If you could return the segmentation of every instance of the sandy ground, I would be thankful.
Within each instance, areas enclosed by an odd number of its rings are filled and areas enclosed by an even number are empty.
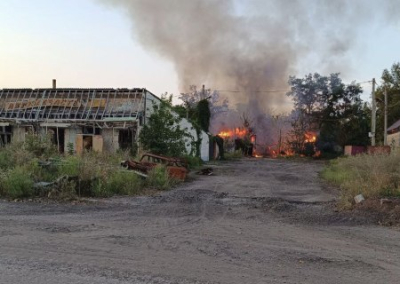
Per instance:
[[[322,163],[261,159],[244,159],[238,162],[215,166],[215,176],[203,176],[174,190],[152,197],[114,198],[87,204],[71,205],[0,202],[0,283],[28,283],[32,284],[59,283],[233,283],[400,283],[400,233],[398,229],[378,226],[369,217],[335,212],[334,200],[339,193],[321,182],[318,177]]]

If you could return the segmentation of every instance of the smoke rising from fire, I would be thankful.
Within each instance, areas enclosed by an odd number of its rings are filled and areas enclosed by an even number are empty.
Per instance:
[[[284,0],[253,0],[249,1],[217,0],[98,0],[106,3],[121,7],[131,20],[134,34],[145,48],[154,52],[173,63],[177,72],[181,91],[185,91],[192,84],[205,84],[212,89],[235,90],[240,91],[227,93],[232,102],[246,103],[250,100],[256,101],[264,107],[277,108],[287,101],[284,92],[267,92],[271,90],[281,90],[287,88],[288,76],[295,73],[297,64],[301,58],[318,52],[322,70],[337,66],[337,62],[352,46],[356,40],[359,26],[374,23],[386,23],[390,21],[397,21],[400,9],[396,0],[377,1],[351,0]],[[330,72],[340,72],[345,70],[330,70]]]
[[[287,111],[292,107],[285,95],[289,75],[294,75],[300,64],[316,58],[320,70],[308,70],[307,72],[343,72],[350,67],[345,59],[348,51],[362,39],[359,35],[359,27],[364,26],[384,25],[398,21],[400,13],[400,6],[396,0],[367,1],[359,0],[253,0],[246,1],[231,0],[97,0],[104,3],[121,8],[131,20],[134,37],[147,49],[173,63],[178,76],[181,92],[186,92],[191,84],[206,84],[207,88],[222,90],[220,95],[227,96],[231,104],[246,105],[245,111],[251,115],[258,128],[267,136],[271,136],[272,116],[266,114],[272,109],[279,111]],[[218,122],[218,126],[234,120],[228,113],[224,120]],[[266,144],[268,139],[263,139]]]

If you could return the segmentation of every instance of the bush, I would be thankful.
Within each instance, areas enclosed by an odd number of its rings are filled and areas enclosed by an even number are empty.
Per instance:
[[[16,166],[23,166],[27,163],[28,163],[33,159],[35,158],[34,155],[23,148],[23,144],[19,143],[15,143],[15,144],[8,145],[4,148],[0,148],[0,168],[3,169],[8,169],[12,168]]]
[[[199,167],[203,164],[203,160],[202,162],[201,158],[192,156],[190,155],[185,155],[183,158],[188,164],[189,169],[195,169]]]
[[[339,205],[343,208],[350,208],[353,204],[354,196],[361,194],[366,198],[388,196],[396,196],[400,195],[400,154],[394,154],[390,155],[384,154],[375,155],[362,155],[342,158],[332,161],[328,167],[326,167],[322,173],[322,177],[332,182],[341,187],[341,197]]]
[[[11,158],[8,152],[4,149],[3,148],[0,152],[0,169],[6,170],[5,169],[9,168],[12,163]]]
[[[153,188],[160,190],[166,190],[170,189],[173,185],[177,183],[177,181],[171,178],[170,177],[169,175],[166,167],[162,165],[157,165],[156,167],[149,172],[146,182],[147,185]]]
[[[60,175],[75,176],[79,176],[80,172],[80,168],[81,158],[80,156],[67,156],[62,162],[59,167],[59,173]]]
[[[120,166],[120,162],[130,158],[130,153],[126,151],[120,151],[115,154],[111,154],[91,152],[86,152],[81,156],[69,156],[63,157],[56,155],[50,156],[44,161],[45,155],[38,157],[39,150],[43,148],[39,142],[33,139],[28,143],[29,147],[24,148],[22,144],[14,144],[0,149],[0,196],[15,198],[38,196],[64,199],[79,196],[85,196],[106,197],[114,195],[131,195],[138,194],[145,185],[162,190],[170,188],[176,181],[170,178],[165,167],[158,167],[151,172],[147,181],[145,182],[133,172],[124,170]],[[33,188],[34,182],[55,182],[41,188]],[[199,164],[199,158],[192,158],[189,162],[193,167]]]
[[[23,167],[17,167],[10,170],[2,175],[0,179],[0,191],[2,194],[11,198],[19,198],[32,196],[34,191],[33,186],[34,182],[30,176]]]
[[[141,179],[138,175],[131,171],[122,170],[118,170],[113,173],[106,181],[104,185],[106,191],[113,194],[124,195],[135,195],[140,191],[142,187],[142,183]]]
[[[37,158],[42,156],[46,158],[57,155],[58,151],[56,146],[52,143],[50,134],[45,135],[37,134],[30,134],[25,136],[25,141],[24,146],[27,151],[34,154]]]

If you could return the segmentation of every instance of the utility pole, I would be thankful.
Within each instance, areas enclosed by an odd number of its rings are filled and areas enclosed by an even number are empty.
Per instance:
[[[387,140],[387,109],[388,105],[387,94],[387,89],[385,85],[384,90],[384,146],[388,145]]]
[[[202,97],[201,98],[202,100],[205,99],[205,86],[203,83],[202,88]]]
[[[376,107],[375,90],[375,86],[376,82],[374,77],[372,80],[372,94],[371,92],[372,100],[372,104],[371,123],[371,131],[370,135],[371,139],[371,146],[375,146],[375,140],[376,122]]]

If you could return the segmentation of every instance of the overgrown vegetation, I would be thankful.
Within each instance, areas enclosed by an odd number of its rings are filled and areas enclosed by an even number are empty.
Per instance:
[[[339,206],[344,209],[348,209],[352,207],[355,195],[362,194],[364,198],[383,197],[400,197],[400,153],[393,153],[390,155],[383,154],[377,155],[361,155],[341,158],[331,161],[330,165],[323,170],[322,177],[341,187],[341,196]]]
[[[48,137],[43,137],[35,135],[27,135],[26,143],[16,143],[0,149],[0,196],[15,199],[29,197],[46,197],[60,199],[72,199],[83,196],[102,197],[107,197],[115,195],[137,195],[147,187],[163,190],[168,189],[176,183],[170,178],[165,168],[156,168],[145,181],[133,172],[120,167],[121,160],[132,158],[129,152],[120,152],[113,154],[86,152],[81,156],[66,155],[62,156],[58,154]],[[198,163],[194,159],[193,164]]]
[[[153,105],[154,111],[140,133],[139,140],[144,150],[150,151],[155,154],[178,157],[186,153],[186,146],[185,144],[188,139],[192,140],[193,138],[186,130],[181,128],[179,124],[181,118],[171,112],[171,104],[172,96],[168,99],[163,99],[159,105]]]
[[[152,170],[150,172],[147,179],[146,180],[146,185],[152,188],[159,190],[166,190],[168,189],[177,183],[177,181],[171,178],[170,177],[169,175],[166,167],[162,165],[158,165]]]

